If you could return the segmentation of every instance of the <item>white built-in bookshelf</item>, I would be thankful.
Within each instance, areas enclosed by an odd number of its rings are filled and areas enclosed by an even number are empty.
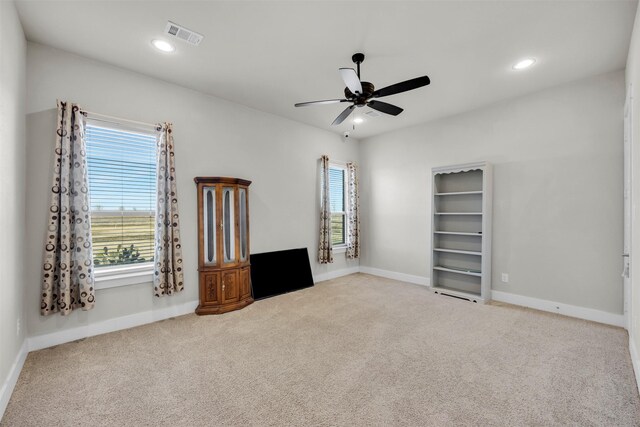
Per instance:
[[[431,245],[432,251],[430,288],[437,293],[466,299],[476,302],[486,302],[490,300],[491,280],[492,166],[486,162],[432,168],[432,220]]]

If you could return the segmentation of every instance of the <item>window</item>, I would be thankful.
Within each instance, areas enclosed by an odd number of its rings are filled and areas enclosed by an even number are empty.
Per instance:
[[[98,281],[108,273],[116,271],[121,274],[124,268],[134,266],[129,271],[144,271],[147,275],[153,264],[154,250],[156,194],[156,133],[128,129],[120,127],[108,127],[88,120],[85,135],[86,139],[91,216],[91,226],[96,277]]]
[[[331,222],[331,242],[334,247],[346,246],[346,231],[347,224],[346,211],[346,171],[344,167],[332,164],[329,168],[329,188],[330,200]]]

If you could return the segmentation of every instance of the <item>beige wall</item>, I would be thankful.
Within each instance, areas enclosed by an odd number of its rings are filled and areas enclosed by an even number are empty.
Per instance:
[[[636,15],[627,64],[626,71],[626,79],[627,87],[632,86],[633,90],[633,102],[632,109],[633,113],[632,146],[632,205],[631,226],[632,230],[631,243],[631,271],[632,275],[631,292],[631,303],[630,307],[631,315],[631,339],[635,345],[636,350],[640,350],[640,270],[637,266],[640,266],[640,181],[640,8],[638,8]],[[640,360],[636,359],[635,363],[640,365]],[[640,372],[637,372],[637,378],[640,378]]]
[[[367,139],[361,141],[363,235],[364,246],[360,265],[425,277],[430,277],[430,213],[431,205],[430,172],[432,167],[486,160],[494,164],[492,289],[619,314],[623,308],[621,271],[622,229],[622,191],[624,72],[615,72],[563,85],[513,100],[503,102],[467,113]],[[509,284],[500,282],[500,272],[509,273]]]
[[[26,41],[13,2],[0,1],[0,168],[0,222],[3,226],[2,239],[3,243],[0,247],[0,293],[2,297],[2,308],[0,308],[0,388],[2,388],[25,338],[25,324],[23,312],[24,281],[24,270],[25,190],[25,117],[25,71]],[[18,322],[20,322],[20,330],[18,333]],[[3,408],[0,408],[1,417]]]
[[[38,335],[197,300],[197,261],[195,176],[232,176],[253,180],[250,190],[251,236],[252,253],[292,248],[308,247],[314,275],[358,265],[357,261],[347,262],[343,254],[337,255],[334,265],[325,266],[315,263],[318,222],[317,161],[323,153],[336,160],[358,160],[358,141],[344,143],[338,135],[180,87],[41,45],[29,43],[27,51],[27,160],[29,167],[27,206],[27,256],[31,261],[26,275],[27,291],[26,311],[30,336]],[[177,295],[160,299],[153,297],[151,283],[96,291],[96,309],[89,312],[76,312],[65,318],[57,315],[44,318],[39,315],[40,262],[42,257],[54,141],[56,98],[76,102],[91,111],[147,122],[170,121],[174,124],[176,161],[185,267],[185,291]],[[288,274],[284,265],[282,274]]]

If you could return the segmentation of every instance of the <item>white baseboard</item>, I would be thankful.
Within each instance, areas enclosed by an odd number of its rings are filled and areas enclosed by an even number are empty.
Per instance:
[[[323,281],[329,280],[348,275],[353,274],[360,272],[360,267],[356,266],[357,267],[353,267],[342,269],[336,270],[316,275],[313,276],[314,282],[315,283]]]
[[[363,266],[360,266],[359,272],[373,275],[387,278],[395,280],[407,282],[420,285],[429,286],[430,281],[428,277],[419,276],[396,272]]]
[[[491,294],[493,300],[554,313],[615,326],[625,327],[625,320],[623,314],[618,314],[610,313],[594,309],[570,305],[562,303],[539,299],[500,291],[492,290]]]
[[[632,362],[633,369],[635,374],[636,384],[640,394],[640,356],[637,351],[635,344],[631,336],[629,338],[629,349]]]
[[[25,339],[17,355],[15,360],[10,369],[6,379],[4,381],[0,390],[0,421],[1,421],[14,389],[25,361],[28,354],[28,344],[27,339]]]
[[[539,310],[556,313],[568,316],[621,327],[625,327],[625,322],[624,315],[605,312],[599,310],[581,307],[545,300],[499,291],[492,290],[491,294],[493,300],[499,301],[511,304],[533,308]],[[359,272],[387,278],[426,286],[430,285],[430,278],[385,270],[363,266],[359,266]]]
[[[193,313],[198,304],[198,301],[192,301],[183,304],[166,307],[156,310],[152,310],[93,323],[83,326],[42,335],[33,336],[28,339],[28,347],[29,351],[33,351],[89,337],[134,327],[166,319],[172,317]]]

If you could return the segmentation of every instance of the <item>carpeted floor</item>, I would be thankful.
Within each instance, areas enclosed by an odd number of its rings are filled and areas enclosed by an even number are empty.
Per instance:
[[[321,425],[592,425],[623,426],[640,425],[640,403],[628,351],[626,330],[511,306],[481,305],[432,294],[426,288],[361,274],[321,283],[313,288],[255,303],[242,310],[218,316],[189,315],[30,353],[1,424],[5,426],[98,426]]]

